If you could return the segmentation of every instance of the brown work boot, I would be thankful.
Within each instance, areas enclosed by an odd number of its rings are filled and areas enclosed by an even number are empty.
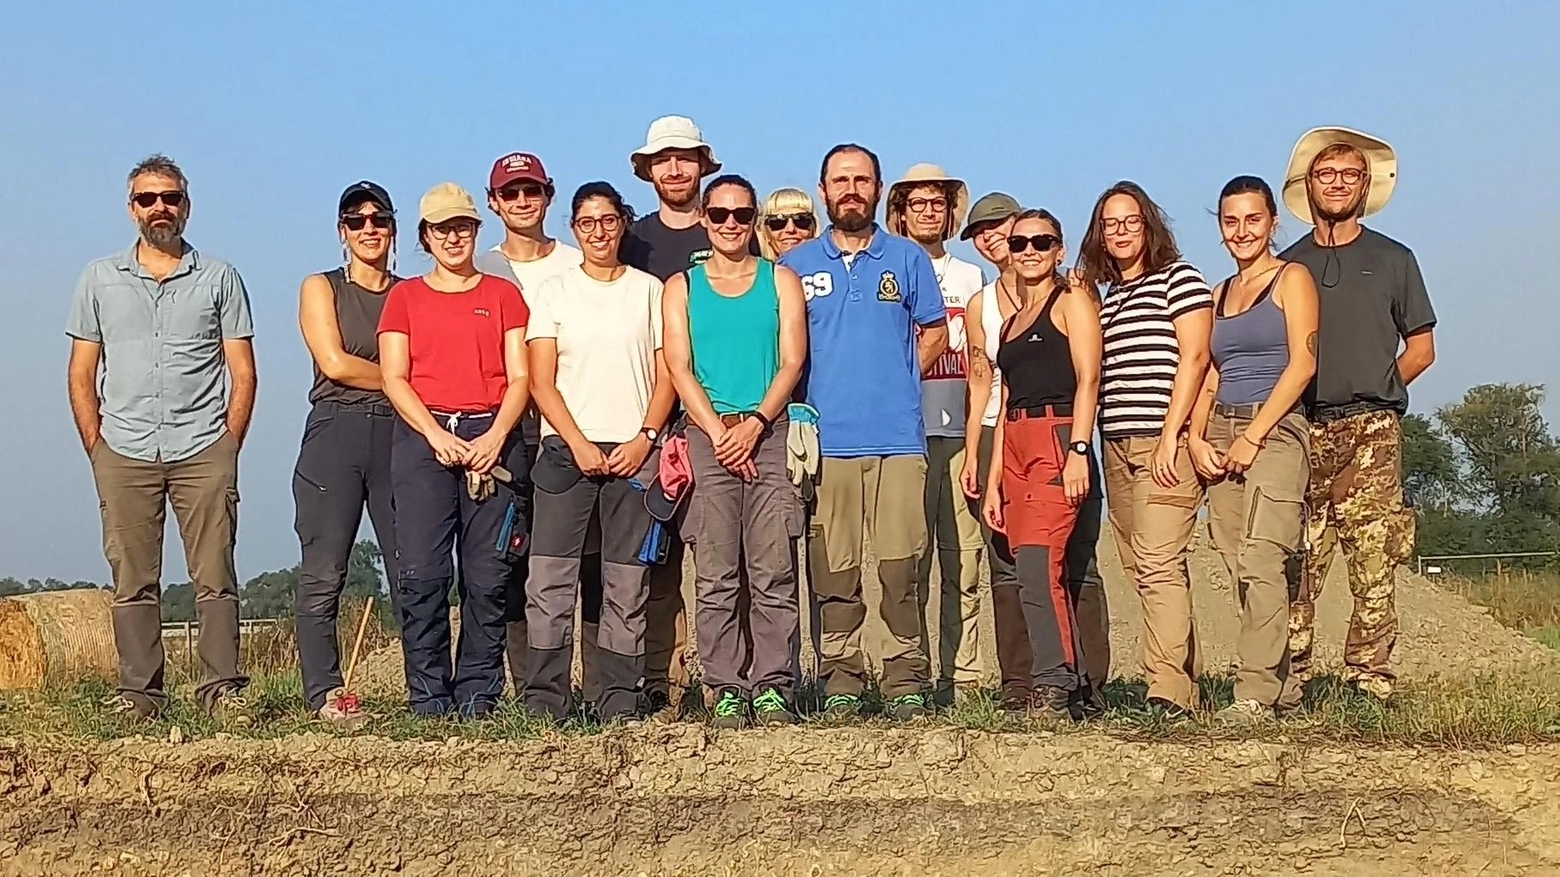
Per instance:
[[[254,707],[243,694],[241,688],[229,687],[220,692],[209,708],[210,715],[220,724],[238,728],[252,728],[256,723]]]
[[[1063,689],[1052,686],[1038,686],[1030,694],[1028,705],[1028,714],[1030,718],[1048,722],[1072,722],[1073,718],[1070,709],[1071,694]]]
[[[1002,691],[998,706],[1002,712],[1019,714],[1027,712],[1029,706],[1031,692],[1027,689],[1015,687],[1005,687]]]
[[[107,698],[102,702],[103,710],[105,714],[133,724],[150,723],[157,717],[157,712],[150,704],[138,699],[122,694],[116,694]]]

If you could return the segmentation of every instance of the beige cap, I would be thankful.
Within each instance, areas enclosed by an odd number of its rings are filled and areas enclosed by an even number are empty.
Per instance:
[[[462,217],[480,221],[480,216],[473,198],[470,193],[456,183],[445,182],[433,186],[421,199],[419,213],[421,221],[431,225]]]

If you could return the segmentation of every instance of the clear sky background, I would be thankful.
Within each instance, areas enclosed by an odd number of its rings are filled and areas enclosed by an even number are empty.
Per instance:
[[[975,196],[998,188],[1058,213],[1073,244],[1098,193],[1118,178],[1136,179],[1171,213],[1185,254],[1213,280],[1232,269],[1209,212],[1228,177],[1256,172],[1278,187],[1296,137],[1317,124],[1345,124],[1385,137],[1400,153],[1400,181],[1393,203],[1369,223],[1415,249],[1440,318],[1438,363],[1413,388],[1413,408],[1427,413],[1480,381],[1560,382],[1555,271],[1560,131],[1560,4],[1167,2],[763,2],[139,3],[0,0],[0,161],[10,181],[0,224],[4,433],[0,433],[0,576],[107,579],[95,494],[66,403],[64,324],[72,288],[84,263],[134,241],[124,204],[126,170],[154,150],[173,155],[192,180],[191,243],[239,266],[253,301],[260,386],[254,426],[242,457],[238,568],[242,579],[298,561],[289,479],[306,410],[311,366],[296,325],[297,290],[304,275],[340,264],[332,212],[341,188],[365,176],[388,186],[405,217],[430,185],[450,178],[479,193],[493,158],[517,148],[540,154],[565,200],[581,181],[613,180],[642,212],[655,206],[652,189],[632,178],[628,158],[654,117],[676,112],[696,119],[730,171],[747,174],[760,189],[814,185],[822,153],[848,139],[878,150],[890,180],[916,161],[934,161],[967,180]],[[170,537],[164,582],[184,581],[182,550]],[[404,234],[399,268],[414,274],[428,265]],[[484,245],[497,243],[496,219],[483,228]],[[1286,213],[1285,242],[1300,232]],[[563,210],[548,225],[563,232]]]

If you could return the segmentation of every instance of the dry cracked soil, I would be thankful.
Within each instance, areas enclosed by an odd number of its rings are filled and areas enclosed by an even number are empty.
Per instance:
[[[0,875],[196,875],[454,874],[767,875],[1238,875],[1533,875],[1560,875],[1560,746],[1517,746],[1473,752],[1326,743],[1314,740],[1139,742],[1105,734],[989,733],[948,728],[807,728],[718,734],[686,722],[513,742],[397,742],[378,738],[301,735],[275,740],[202,739],[180,744],[142,738],[102,742],[49,739],[0,740]],[[1554,665],[1554,655],[1433,584],[1405,574],[1398,596],[1403,628],[1396,663],[1408,679]],[[1221,566],[1200,538],[1192,559],[1199,627],[1212,673],[1233,662],[1237,623]],[[1135,677],[1141,613],[1107,535],[1099,551],[1111,606],[1115,674]],[[1336,664],[1350,606],[1340,567],[1318,606],[1321,661]],[[399,656],[393,649],[370,660],[371,686],[393,691],[400,685]],[[990,608],[982,625],[989,665]]]

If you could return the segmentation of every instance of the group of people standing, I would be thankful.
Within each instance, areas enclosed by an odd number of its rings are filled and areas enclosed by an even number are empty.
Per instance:
[[[1412,549],[1413,515],[1403,507],[1400,466],[1405,387],[1433,361],[1433,314],[1412,252],[1358,222],[1387,203],[1397,159],[1382,140],[1341,127],[1308,131],[1293,152],[1281,197],[1312,232],[1276,256],[1277,199],[1261,178],[1237,176],[1220,192],[1217,221],[1237,271],[1213,288],[1182,258],[1164,213],[1137,184],[1120,182],[1098,198],[1070,270],[1061,221],[1000,192],[970,202],[967,185],[934,165],[918,165],[885,189],[877,155],[854,143],[830,149],[819,170],[827,227],[808,193],[786,188],[765,197],[722,165],[691,119],[656,120],[630,164],[658,193],[657,210],[639,218],[610,183],[587,182],[567,201],[574,246],[544,232],[558,192],[537,155],[511,152],[491,167],[485,205],[505,228],[502,242],[480,253],[478,201],[452,182],[429,189],[418,206],[416,240],[433,265],[422,277],[395,276],[398,212],[384,187],[361,181],[341,193],[336,217],[344,265],[304,279],[298,318],[316,370],[293,483],[302,560],[295,610],[306,701],[322,719],[347,726],[364,719],[353,698],[343,697],[336,623],[351,548],[366,507],[380,545],[402,634],[409,702],[417,714],[480,717],[498,706],[509,675],[531,713],[561,721],[576,713],[576,685],[602,721],[676,708],[690,681],[681,588],[684,545],[696,569],[694,618],[706,704],[720,727],[796,721],[802,604],[811,609],[825,713],[856,714],[867,684],[863,539],[874,551],[887,639],[879,657],[885,712],[903,721],[980,687],[979,567],[989,566],[1003,707],[1073,721],[1099,714],[1109,666],[1108,613],[1095,556],[1103,505],[1142,606],[1149,705],[1175,717],[1197,710],[1200,665],[1186,556],[1202,503],[1242,612],[1236,701],[1218,717],[1252,722],[1296,706],[1310,670],[1312,607],[1336,544],[1343,545],[1356,604],[1346,649],[1347,677],[1370,695],[1389,696],[1396,624],[1391,575]],[[100,493],[122,676],[113,711],[145,718],[166,703],[158,610],[163,505],[173,503],[197,592],[202,706],[235,721],[252,721],[237,656],[236,465],[255,390],[248,297],[235,269],[185,244],[189,186],[177,165],[156,155],[130,173],[130,210],[141,240],[84,272],[69,321],[71,402]],[[985,269],[946,252],[954,236],[973,242]],[[809,600],[799,598],[799,546],[806,542]],[[459,592],[459,636],[450,625],[450,592]],[[931,655],[928,610],[935,610],[938,654]],[[583,677],[572,677],[578,626]]]

